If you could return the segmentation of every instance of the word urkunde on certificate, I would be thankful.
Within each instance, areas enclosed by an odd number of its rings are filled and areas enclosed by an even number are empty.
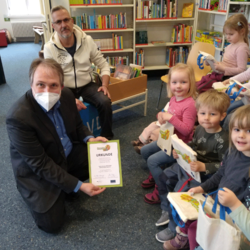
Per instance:
[[[112,140],[114,141],[109,141],[105,143],[99,142],[88,143],[89,164],[90,182],[98,186],[104,186],[108,187],[117,186],[122,186],[122,177],[120,159],[120,149],[118,140]]]

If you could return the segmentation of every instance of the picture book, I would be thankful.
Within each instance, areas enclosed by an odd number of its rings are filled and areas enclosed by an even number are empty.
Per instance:
[[[218,10],[219,5],[219,1],[217,0],[211,0],[210,3],[210,9],[213,10]]]
[[[142,66],[141,65],[131,64],[130,62],[129,66],[132,68],[137,70],[137,73],[135,77],[140,76],[138,75],[142,75]]]
[[[169,192],[167,196],[167,197],[169,201],[173,206],[176,210],[180,217],[184,223],[188,220],[196,220],[198,217],[198,213],[200,205],[200,201],[203,202],[205,201],[206,195],[200,193],[192,194],[188,192]],[[207,199],[206,205],[207,205],[212,208],[213,204],[214,204],[214,200],[209,196]]]
[[[197,153],[190,147],[180,139],[179,140],[178,136],[175,134],[171,136],[172,145],[179,157],[177,160],[177,163],[194,179],[199,182],[201,182],[200,174],[201,173],[192,171],[190,166],[190,162],[195,161],[197,161],[196,157],[197,155]]]
[[[184,3],[183,6],[182,13],[182,17],[192,17],[193,15],[193,8],[194,4],[192,3]]]
[[[215,69],[214,63],[217,62],[216,60],[212,55],[202,51],[199,51],[199,53],[197,61],[200,65],[204,65],[203,64],[206,59],[207,62],[210,66],[213,71],[219,73],[223,73]],[[203,62],[201,62],[201,59],[203,59]]]
[[[116,69],[114,75],[115,78],[123,80],[127,80],[131,78],[132,70],[132,68],[126,65],[118,64],[117,66],[116,64]]]

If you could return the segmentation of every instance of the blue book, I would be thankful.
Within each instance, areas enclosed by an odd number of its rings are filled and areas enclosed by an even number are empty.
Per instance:
[[[93,15],[94,29],[98,28],[96,26],[95,19],[96,21],[96,17],[95,8],[93,11],[94,15]],[[94,0],[94,4],[95,4],[95,0]]]

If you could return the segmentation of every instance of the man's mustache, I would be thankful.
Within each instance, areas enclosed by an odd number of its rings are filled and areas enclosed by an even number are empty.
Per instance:
[[[65,27],[61,29],[61,33],[62,32],[66,30],[70,30],[66,27]]]

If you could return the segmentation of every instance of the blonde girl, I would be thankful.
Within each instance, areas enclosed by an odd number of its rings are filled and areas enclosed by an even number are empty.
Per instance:
[[[215,63],[215,68],[224,74],[223,81],[246,70],[246,67],[248,59],[249,53],[248,30],[248,24],[247,20],[243,14],[235,14],[228,18],[225,23],[223,29],[225,37],[230,44],[225,49],[222,62]]]
[[[249,183],[250,179],[249,174],[250,150],[250,105],[246,105],[237,109],[233,114],[230,120],[229,127],[229,131],[230,141],[229,148],[224,157],[221,166],[215,174],[205,182],[198,187],[192,188],[188,192],[195,193],[207,193],[220,188],[227,188],[231,190],[241,202],[248,202],[249,207]],[[189,241],[190,250],[192,250],[198,245],[195,239],[196,233],[196,221],[187,221],[184,228],[178,228],[176,237],[173,239],[164,243],[164,250],[173,249],[171,246],[176,245],[177,240],[185,245]],[[246,197],[246,193],[248,193],[248,197]]]
[[[170,69],[169,74],[169,79],[167,86],[168,97],[170,97],[169,107],[167,112],[159,112],[157,118],[160,124],[163,124],[167,122],[171,123],[174,127],[174,133],[185,142],[189,142],[192,138],[194,125],[196,118],[196,111],[194,98],[196,97],[196,88],[193,68],[191,66],[180,63]],[[147,179],[142,183],[142,187],[146,187],[148,182],[156,184],[153,193],[146,194],[144,198],[145,202],[152,204],[160,203],[160,200],[157,185],[159,181],[159,176],[163,171],[161,167],[167,164],[172,164],[175,160],[172,155],[170,157],[158,147],[156,141],[141,147],[141,156],[147,161],[147,165],[151,173]]]

